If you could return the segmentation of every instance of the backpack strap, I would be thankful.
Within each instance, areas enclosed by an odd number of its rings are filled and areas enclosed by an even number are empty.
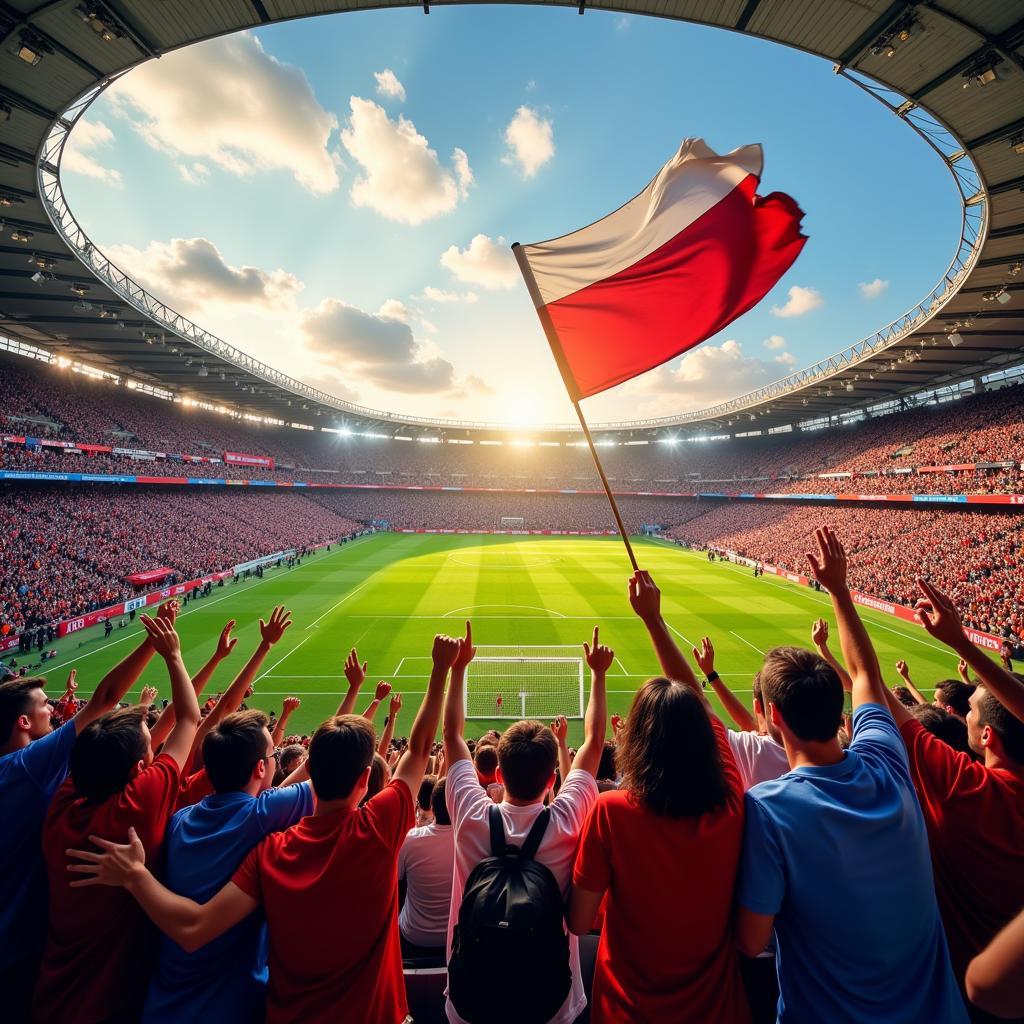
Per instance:
[[[534,860],[550,820],[550,811],[546,806],[537,817],[520,850],[520,856],[525,859]]]
[[[497,857],[505,855],[507,847],[502,816],[499,806],[492,803],[489,808],[488,816],[490,835],[491,855]]]

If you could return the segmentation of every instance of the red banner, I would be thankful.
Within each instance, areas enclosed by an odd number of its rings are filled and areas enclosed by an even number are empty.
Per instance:
[[[252,465],[266,468],[273,469],[275,465],[275,461],[273,457],[234,452],[224,451],[224,461],[229,464],[242,465]]]
[[[166,567],[160,567],[160,568],[132,573],[124,577],[124,581],[138,587],[154,584],[173,574],[173,569]]]

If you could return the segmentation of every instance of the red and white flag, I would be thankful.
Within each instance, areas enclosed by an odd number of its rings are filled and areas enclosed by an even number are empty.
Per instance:
[[[655,367],[712,336],[761,300],[792,264],[808,239],[799,231],[803,213],[792,198],[779,192],[762,197],[755,194],[764,161],[760,145],[748,145],[720,157],[700,139],[688,139],[641,193],[614,212],[583,229],[550,241],[513,247],[571,397],[575,401],[607,389]]]

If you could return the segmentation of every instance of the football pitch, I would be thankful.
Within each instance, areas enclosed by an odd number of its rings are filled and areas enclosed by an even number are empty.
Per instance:
[[[304,559],[299,568],[269,571],[263,578],[230,583],[184,608],[177,621],[186,665],[195,674],[212,652],[225,621],[235,618],[238,644],[208,684],[207,695],[225,689],[259,642],[258,621],[280,603],[292,610],[293,624],[262,665],[249,706],[280,710],[283,698],[293,694],[303,702],[289,722],[288,733],[308,733],[334,712],[346,687],[341,665],[352,645],[370,665],[357,710],[367,706],[377,679],[389,680],[404,699],[395,734],[406,736],[429,676],[432,637],[440,631],[460,636],[469,617],[477,646],[521,648],[524,658],[581,646],[596,625],[617,656],[608,677],[610,712],[626,713],[636,688],[659,669],[643,627],[628,606],[626,584],[630,568],[619,538],[594,538],[376,534]],[[650,570],[662,592],[663,615],[685,652],[709,634],[717,650],[716,668],[727,684],[749,705],[752,679],[767,648],[780,645],[810,646],[811,623],[821,615],[830,622],[832,649],[840,653],[828,596],[771,576],[754,579],[750,570],[652,540],[636,540],[636,553],[641,566]],[[956,658],[917,626],[862,608],[888,683],[897,681],[894,662],[905,657],[917,686],[929,694],[938,680],[956,676]],[[57,642],[58,657],[43,666],[50,696],[60,695],[69,668],[77,668],[80,691],[88,695],[105,672],[139,642],[142,630],[137,622],[104,638],[101,627]],[[165,666],[155,657],[141,679],[158,687],[160,698],[171,696]],[[474,718],[466,730],[474,736],[502,722]],[[571,722],[570,742],[580,741],[582,722]],[[513,679],[504,695],[513,703],[518,686]],[[386,707],[376,717],[382,728]]]

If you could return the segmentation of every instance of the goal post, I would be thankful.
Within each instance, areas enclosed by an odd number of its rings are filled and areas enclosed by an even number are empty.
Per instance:
[[[559,715],[580,720],[584,714],[584,665],[577,648],[564,648],[575,653],[568,656],[556,648],[494,648],[501,653],[488,653],[487,648],[478,648],[477,655],[467,668],[464,693],[464,706],[467,719],[502,719],[515,720],[526,718],[546,720]]]
[[[500,519],[500,528],[503,530],[523,530],[525,526],[525,517],[521,516],[502,516]]]

